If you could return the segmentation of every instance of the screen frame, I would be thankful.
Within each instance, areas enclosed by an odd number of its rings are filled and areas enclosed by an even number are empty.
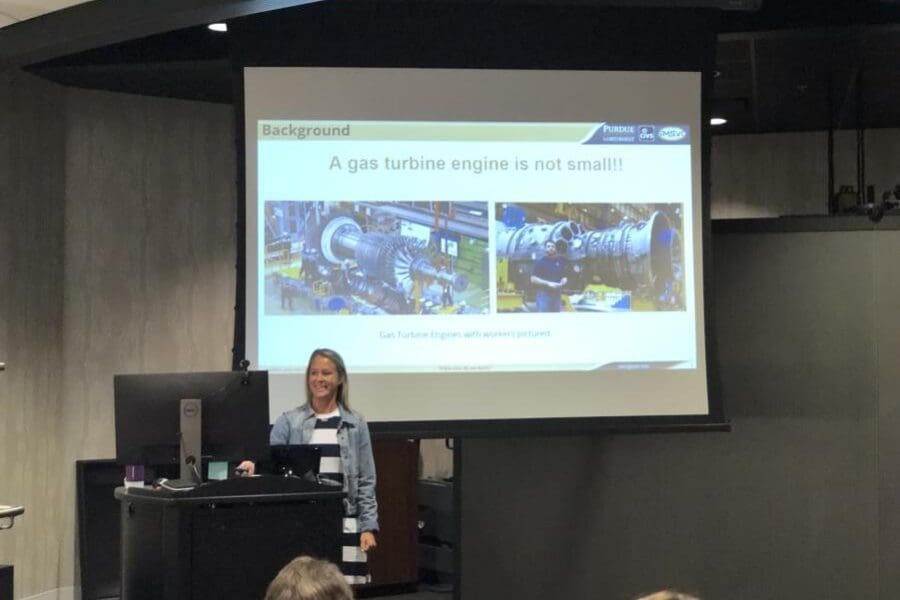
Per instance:
[[[270,47],[244,47],[233,64],[238,157],[238,281],[236,296],[235,363],[244,358],[246,326],[245,301],[246,275],[246,175],[243,67],[264,66],[295,66],[552,69],[596,70],[693,71],[700,73],[701,91],[700,171],[702,247],[694,250],[701,252],[704,309],[703,316],[708,414],[651,416],[449,420],[370,423],[372,431],[381,436],[436,438],[440,437],[625,432],[728,430],[722,404],[716,365],[711,273],[711,232],[709,212],[709,161],[711,137],[708,122],[718,11],[704,10],[643,9],[639,10],[581,7],[567,9],[563,23],[556,25],[561,30],[577,21],[605,22],[610,19],[625,20],[624,32],[636,26],[645,27],[648,14],[653,22],[672,21],[686,25],[678,35],[693,38],[681,44],[683,52],[662,51],[673,35],[669,29],[664,40],[657,39],[646,47],[626,55],[566,54],[551,47],[551,59],[524,56],[527,48],[499,44],[493,39],[478,57],[444,56],[426,52],[412,59],[403,51],[427,38],[446,11],[461,21],[448,29],[463,25],[491,29],[510,16],[511,7],[468,7],[469,17],[460,17],[458,8],[442,7],[429,17],[413,8],[401,18],[422,24],[419,34],[401,33],[395,48],[377,57],[365,53],[364,46],[371,32],[380,30],[395,12],[379,15],[352,3],[343,10],[325,6],[307,7],[307,12],[316,11],[322,19],[339,18],[361,25],[360,40],[339,56],[328,54],[340,37],[325,42],[320,31],[296,44],[291,44],[279,54],[273,53],[274,40]],[[518,7],[514,10],[537,19],[554,11],[549,7]],[[628,34],[617,32],[604,45],[613,49]],[[277,30],[291,26],[271,20],[267,25]],[[534,36],[533,29],[522,33],[522,37]],[[301,30],[309,27],[293,21]],[[560,48],[573,42],[557,42]]]

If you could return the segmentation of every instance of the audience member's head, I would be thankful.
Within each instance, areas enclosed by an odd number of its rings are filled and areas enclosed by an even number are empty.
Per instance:
[[[664,590],[649,595],[643,596],[636,600],[700,600],[694,596],[672,590]]]
[[[301,556],[294,559],[281,570],[269,585],[266,593],[265,600],[353,600],[353,593],[337,566],[327,561],[317,559],[307,556]]]

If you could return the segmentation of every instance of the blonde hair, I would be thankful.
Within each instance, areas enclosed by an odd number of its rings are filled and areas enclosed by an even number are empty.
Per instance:
[[[299,556],[282,568],[267,588],[265,600],[353,600],[354,596],[352,591],[337,566],[327,561],[313,558],[308,556]]]
[[[336,396],[336,400],[339,406],[347,411],[351,411],[349,400],[349,384],[346,367],[342,358],[336,351],[326,348],[319,348],[314,350],[310,356],[306,372],[306,390],[307,402],[311,407],[312,403],[312,396],[309,386],[309,375],[313,360],[317,357],[322,357],[327,359],[334,364],[340,381]]]
[[[663,590],[649,595],[643,596],[636,600],[700,600],[694,596],[672,590]]]

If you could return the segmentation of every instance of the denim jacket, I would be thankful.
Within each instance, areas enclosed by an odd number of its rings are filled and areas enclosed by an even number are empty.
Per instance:
[[[370,436],[367,424],[363,418],[351,411],[340,408],[341,421],[337,431],[337,437],[340,450],[342,468],[344,476],[343,489],[345,493],[344,506],[346,515],[356,515],[359,520],[360,531],[378,531],[377,502],[375,492],[376,476]],[[281,415],[276,421],[271,431],[270,440],[271,445],[284,444],[308,444],[312,437],[316,422],[316,415],[307,403]]]

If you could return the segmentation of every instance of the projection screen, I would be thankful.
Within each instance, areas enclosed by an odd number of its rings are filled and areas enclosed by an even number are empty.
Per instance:
[[[343,354],[350,373],[352,406],[374,424],[467,423],[582,418],[701,418],[709,414],[704,328],[701,198],[701,76],[695,72],[648,72],[254,67],[244,69],[246,164],[246,352],[253,368],[270,370],[272,419],[303,401],[305,364],[312,349],[328,346]]]

